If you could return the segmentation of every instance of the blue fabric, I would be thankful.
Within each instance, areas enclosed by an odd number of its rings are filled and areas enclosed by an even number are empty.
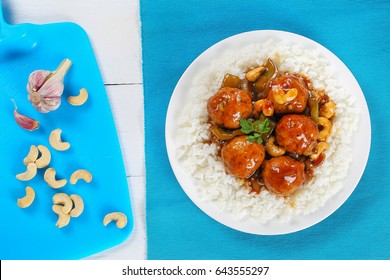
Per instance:
[[[390,119],[389,109],[390,43],[390,1],[292,1],[272,1],[237,0],[227,1],[192,0],[182,1],[141,0],[141,10],[145,104],[145,132],[147,211],[147,246],[149,259],[390,259],[390,203],[389,136],[387,123]],[[328,218],[313,227],[296,233],[278,236],[260,236],[242,233],[223,226],[207,216],[192,203],[182,190],[175,178],[169,163],[165,147],[164,130],[167,107],[173,90],[181,75],[193,60],[207,48],[224,38],[242,32],[261,29],[274,29],[292,32],[311,38],[331,50],[347,65],[358,81],[365,95],[370,110],[372,125],[372,143],[370,157],[364,174],[355,191],[342,207]]]

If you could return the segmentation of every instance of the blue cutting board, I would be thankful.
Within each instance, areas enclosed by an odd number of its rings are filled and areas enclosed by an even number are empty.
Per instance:
[[[133,221],[130,198],[125,170],[115,125],[107,96],[95,57],[86,32],[79,26],[73,23],[59,23],[43,25],[26,24],[10,25],[3,20],[2,10],[0,5],[0,159],[0,259],[80,259],[117,245],[124,241],[132,231]],[[65,89],[59,109],[45,114],[36,111],[27,99],[26,85],[29,74],[36,69],[55,70],[61,61],[68,57],[73,63],[65,78]],[[14,176],[25,170],[23,160],[32,144],[42,144],[48,147],[52,155],[50,166],[56,168],[58,178],[69,178],[73,171],[83,168],[89,170],[93,175],[93,180],[88,184],[82,181],[74,185],[68,184],[59,190],[52,189],[43,180],[43,170],[39,170],[35,178],[27,182],[18,181]],[[58,216],[52,212],[52,196],[58,192],[80,195],[84,199],[85,207],[84,212],[77,218],[72,218],[68,226],[59,229],[55,226]],[[31,132],[24,130],[17,125],[13,116],[14,106],[11,99],[16,101],[19,113],[29,116],[40,121],[40,129]],[[50,131],[61,127],[64,140],[70,142],[71,147],[68,151],[60,152],[51,148],[48,141]],[[124,229],[118,229],[113,221],[106,227],[102,224],[105,214],[113,211],[119,211],[127,214],[128,224]],[[29,208],[19,208],[16,203],[18,198],[24,196],[27,184],[36,190],[36,199]],[[89,93],[89,98],[85,104],[79,107],[70,105],[67,101],[68,96],[77,94],[83,86]]]

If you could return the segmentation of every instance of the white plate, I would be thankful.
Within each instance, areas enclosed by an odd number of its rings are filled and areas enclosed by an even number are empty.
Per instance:
[[[361,88],[352,74],[342,61],[327,49],[314,41],[302,36],[284,31],[264,30],[258,30],[239,34],[223,40],[214,45],[201,54],[186,70],[176,86],[171,98],[167,112],[165,138],[168,155],[174,173],[180,185],[191,200],[205,213],[220,223],[237,230],[249,233],[263,235],[275,235],[295,232],[317,224],[338,209],[349,197],[357,185],[364,171],[368,158],[371,139],[371,128],[368,108]],[[270,39],[281,40],[297,44],[302,48],[311,50],[318,49],[321,55],[325,57],[334,68],[336,74],[343,83],[343,87],[354,95],[357,108],[360,112],[359,124],[358,129],[354,135],[352,144],[353,152],[353,159],[347,175],[344,181],[344,188],[336,195],[327,201],[324,207],[311,214],[296,217],[287,223],[276,221],[271,221],[265,224],[259,224],[251,219],[237,220],[228,213],[224,213],[217,209],[211,201],[201,200],[197,192],[194,179],[182,168],[180,163],[177,159],[177,145],[174,140],[177,127],[177,120],[180,113],[187,101],[187,93],[192,84],[192,79],[211,61],[220,53],[229,49],[238,49],[253,43],[264,43]]]

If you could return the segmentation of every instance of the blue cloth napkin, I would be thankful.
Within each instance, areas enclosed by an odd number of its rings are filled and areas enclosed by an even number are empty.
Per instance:
[[[147,254],[149,259],[390,259],[390,208],[389,129],[387,125],[390,118],[389,102],[390,52],[390,1],[306,1],[272,1],[235,0],[231,1],[188,0],[184,1],[140,0],[141,10],[145,104],[145,129],[147,224]],[[165,146],[164,130],[167,108],[172,92],[181,75],[193,60],[206,49],[224,38],[242,32],[263,29],[283,30],[303,35],[316,41],[331,50],[346,64],[358,81],[365,95],[370,110],[372,126],[372,140],[370,157],[363,177],[354,192],[344,205],[328,218],[316,225],[300,232],[278,236],[260,236],[243,233],[224,226],[210,218],[195,206],[182,190],[170,167]]]

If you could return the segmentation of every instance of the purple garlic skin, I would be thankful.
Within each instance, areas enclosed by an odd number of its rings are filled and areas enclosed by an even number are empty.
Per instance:
[[[37,70],[31,73],[28,79],[27,88],[28,95],[28,99],[32,104],[39,112],[46,113],[58,109],[61,103],[61,97],[63,93],[64,89],[64,85],[63,80],[72,63],[69,59],[65,59],[56,70],[52,72],[47,70]]]
[[[27,116],[20,114],[18,111],[15,101],[12,98],[12,100],[14,104],[14,117],[17,124],[22,128],[29,131],[35,130],[39,128],[39,121],[36,120]]]

